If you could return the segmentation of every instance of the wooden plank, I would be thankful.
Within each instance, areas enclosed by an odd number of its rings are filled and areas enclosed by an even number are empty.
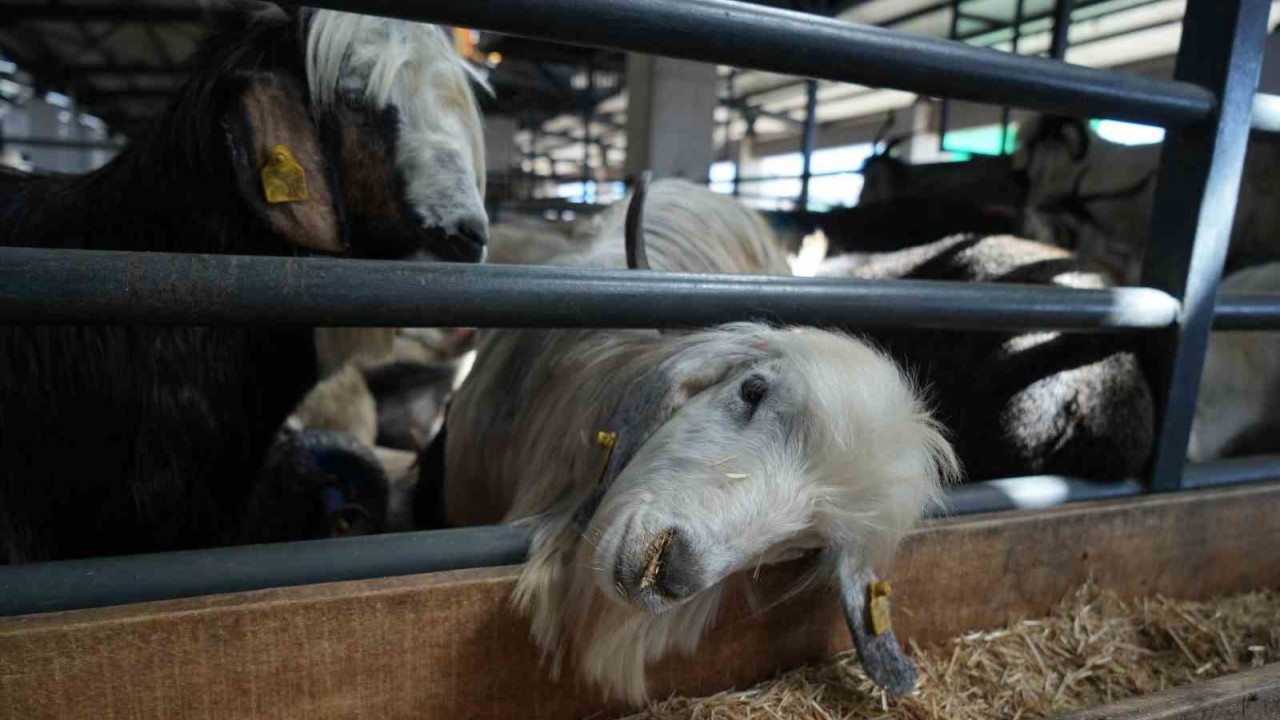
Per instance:
[[[1272,720],[1280,717],[1280,663],[1277,663],[1195,684],[1165,691],[1063,716],[1056,720]]]
[[[0,718],[217,718],[422,718],[577,717],[623,709],[601,701],[595,690],[572,680],[550,681],[528,636],[528,625],[507,608],[515,568],[494,568],[291,588],[0,619]],[[1142,498],[1028,513],[1013,513],[933,522],[911,536],[889,574],[895,588],[895,624],[900,636],[926,643],[1044,613],[1067,592],[1090,576],[1127,597],[1157,593],[1192,599],[1280,585],[1280,483]],[[750,684],[781,670],[824,658],[849,644],[832,591],[808,591],[759,615],[741,593],[734,593],[696,658],[670,658],[652,670],[654,694],[703,694]],[[805,571],[799,564],[766,570],[757,581],[742,578],[766,604]]]

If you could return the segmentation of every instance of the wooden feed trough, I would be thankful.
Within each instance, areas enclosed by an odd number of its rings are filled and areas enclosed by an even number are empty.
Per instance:
[[[505,567],[296,587],[0,619],[0,718],[273,718],[571,718],[625,711],[572,680],[550,680],[528,635],[528,624],[507,607],[516,568]],[[1280,485],[1268,484],[1084,504],[1049,510],[932,521],[910,536],[888,574],[895,588],[895,628],[903,640],[928,645],[971,630],[995,628],[1011,619],[1043,615],[1068,592],[1088,579],[1127,598],[1159,593],[1180,598],[1204,598],[1280,585]],[[664,661],[652,672],[654,696],[699,695],[748,686],[777,672],[826,658],[850,645],[834,592],[822,588],[753,616],[745,601],[732,602],[695,657]],[[1274,707],[1275,674],[1262,671],[1173,692],[1180,702],[1223,704],[1222,693],[1258,693],[1257,707]],[[804,568],[793,566],[768,569],[758,578],[759,594],[766,599],[788,585]],[[1115,717],[1178,717],[1141,714]],[[1146,707],[1139,699],[1125,706]]]

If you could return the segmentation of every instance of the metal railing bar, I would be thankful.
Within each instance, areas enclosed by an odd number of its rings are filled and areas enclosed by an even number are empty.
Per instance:
[[[719,275],[525,266],[491,266],[320,258],[291,258],[0,248],[0,321],[11,324],[308,325],[322,326],[623,327],[699,326],[750,319],[773,322],[864,327],[895,325],[950,329],[1035,328],[1101,331],[1169,327],[1177,317],[1179,306],[1165,293],[1145,288],[1086,290],[1047,286],[903,280],[895,281]]]
[[[1254,294],[1220,294],[1216,300],[1213,327],[1215,331],[1237,330],[1242,331],[1280,331],[1280,295]]]
[[[1175,127],[1206,120],[1217,108],[1214,94],[1189,83],[1154,81],[1140,77],[996,51],[955,42],[733,0],[632,0],[628,2],[601,2],[597,0],[443,0],[430,2],[398,0],[314,0],[311,4],[332,9],[461,26],[576,45],[654,54],[829,80],[900,89],[925,95],[1004,105],[1075,116],[1099,116]]]
[[[0,616],[28,614],[301,585],[407,575],[456,569],[517,564],[523,562],[529,543],[523,532],[511,526],[479,527],[137,555],[0,566]]]
[[[942,507],[933,509],[928,513],[930,517],[947,517],[1010,510],[1022,510],[1052,507],[1066,503],[1138,496],[1144,492],[1144,485],[1138,479],[1126,479],[1118,481],[1099,481],[1053,475],[1040,475],[970,483],[949,488],[944,498]]]
[[[521,527],[501,525],[140,555],[0,566],[0,617],[302,585],[398,576],[471,568],[513,565],[523,562],[528,548],[528,536]],[[948,489],[942,505],[928,513],[933,518],[1012,510],[1040,509],[1076,502],[1141,496],[1143,484],[1133,479],[1110,482],[1057,476],[1030,476],[964,484]],[[1188,487],[1204,488],[1280,479],[1280,456],[1211,462],[1187,467]]]
[[[1260,455],[1214,461],[1185,465],[1183,489],[1204,489],[1229,485],[1280,480],[1280,455]]]
[[[126,145],[109,140],[83,140],[56,138],[2,136],[0,140],[0,145],[12,145],[43,148],[77,150],[109,150],[122,151]]]
[[[1253,129],[1265,132],[1276,133],[1280,132],[1280,96],[1269,94],[1257,94],[1254,98],[1251,120],[1251,125]]]

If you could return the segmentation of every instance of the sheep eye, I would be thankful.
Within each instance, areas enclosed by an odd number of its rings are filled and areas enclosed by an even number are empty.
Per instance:
[[[742,400],[753,409],[762,401],[767,394],[768,390],[768,384],[765,378],[759,375],[752,375],[745,379],[742,383],[739,390],[739,394]]]

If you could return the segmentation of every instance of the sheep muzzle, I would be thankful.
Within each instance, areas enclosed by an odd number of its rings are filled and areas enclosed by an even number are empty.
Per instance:
[[[676,528],[670,527],[657,533],[647,544],[634,546],[619,559],[615,578],[616,586],[622,597],[654,613],[662,612],[671,606],[689,598],[706,585],[702,566],[688,537]]]

